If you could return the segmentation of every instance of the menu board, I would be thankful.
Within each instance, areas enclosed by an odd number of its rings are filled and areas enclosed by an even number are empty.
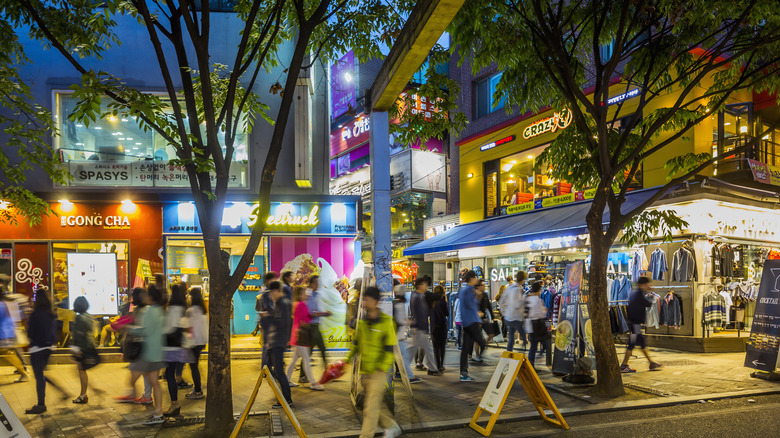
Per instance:
[[[116,253],[67,253],[69,302],[72,310],[75,298],[82,296],[86,298],[89,304],[88,313],[95,315],[114,315],[118,313],[117,262]]]

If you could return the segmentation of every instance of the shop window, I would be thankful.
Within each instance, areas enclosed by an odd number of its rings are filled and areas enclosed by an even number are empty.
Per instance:
[[[543,198],[571,192],[571,185],[552,179],[547,175],[548,169],[542,165],[538,170],[535,169],[539,154],[545,149],[547,145],[521,152],[504,158],[500,160],[499,183],[501,206],[515,205],[532,201],[536,198]]]
[[[391,198],[391,237],[394,239],[422,239],[424,236],[424,231],[423,222],[431,216],[433,200],[433,194],[427,193],[419,193],[411,192]]]
[[[128,245],[127,241],[101,241],[99,242],[58,242],[52,244],[52,268],[53,273],[52,288],[54,301],[61,319],[67,319],[67,311],[71,310],[76,297],[83,296],[89,301],[89,313],[95,315],[116,315],[128,302],[129,282]],[[92,255],[92,257],[74,257],[73,254],[84,255]]]
[[[504,108],[505,104],[505,97],[501,96],[498,100],[495,99],[495,95],[497,87],[503,73],[499,73],[479,81],[475,83],[475,118],[479,118]]]
[[[141,129],[134,117],[109,116],[86,125],[69,119],[77,103],[71,93],[56,93],[55,113],[60,133],[55,139],[55,147],[62,161],[67,164],[73,179],[69,184],[85,186],[136,186],[159,187],[190,187],[187,174],[183,167],[170,165],[169,161],[176,158],[176,150],[154,131]],[[248,135],[244,133],[236,136],[233,163],[230,170],[230,187],[248,187]],[[104,97],[101,111],[107,111],[109,99]],[[220,133],[219,138],[224,150],[224,133]]]

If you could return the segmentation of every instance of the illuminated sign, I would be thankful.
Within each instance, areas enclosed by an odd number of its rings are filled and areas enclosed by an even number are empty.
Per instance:
[[[285,225],[292,226],[306,226],[315,227],[319,222],[318,214],[319,210],[319,205],[314,205],[308,216],[300,216],[291,214],[292,210],[292,204],[283,204],[277,207],[275,214],[270,214],[265,223],[270,226],[281,226]],[[254,204],[252,208],[252,212],[247,223],[248,227],[253,227],[256,223],[258,218],[257,213],[259,209],[259,204]],[[289,209],[284,207],[289,206]]]
[[[607,100],[607,104],[610,105],[621,102],[621,101],[635,97],[639,94],[640,90],[638,89],[634,89],[625,93],[618,95]]]
[[[130,221],[128,216],[108,216],[104,218],[102,215],[95,215],[85,216],[79,215],[77,216],[60,216],[60,223],[62,227],[76,227],[95,226],[102,227],[105,229],[130,229]]]
[[[516,135],[512,135],[480,146],[480,151],[486,151],[514,140],[516,139]]]
[[[435,236],[443,233],[457,226],[457,223],[447,223],[449,224],[438,225],[427,229],[425,235],[425,239],[429,239]]]
[[[567,107],[558,112],[554,113],[552,116],[534,122],[525,128],[523,132],[523,137],[527,139],[549,132],[555,132],[559,129],[564,129],[570,125],[573,116],[571,111]]]
[[[370,131],[370,122],[367,116],[357,119],[351,127],[346,127],[342,128],[341,136],[343,141],[349,140],[354,137],[357,137]]]

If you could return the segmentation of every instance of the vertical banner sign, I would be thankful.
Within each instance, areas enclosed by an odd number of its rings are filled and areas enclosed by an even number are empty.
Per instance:
[[[332,117],[336,118],[347,112],[350,107],[354,108],[357,106],[356,101],[355,84],[356,80],[355,75],[355,60],[353,51],[349,51],[331,67],[332,83]]]
[[[564,283],[561,291],[560,304],[560,313],[554,342],[553,372],[569,374],[574,372],[576,361],[578,357],[577,341],[579,336],[580,328],[578,323],[580,312],[578,308],[581,299],[580,294],[584,264],[583,260],[566,265],[564,276]]]
[[[596,370],[596,362],[595,347],[593,343],[592,324],[589,307],[590,306],[588,281],[583,274],[580,286],[579,323],[579,332],[578,337],[580,340],[580,356],[589,357],[593,359],[593,364],[592,369]]]
[[[780,260],[767,260],[764,265],[750,336],[746,346],[746,352],[745,367],[774,373],[777,367],[780,342]]]

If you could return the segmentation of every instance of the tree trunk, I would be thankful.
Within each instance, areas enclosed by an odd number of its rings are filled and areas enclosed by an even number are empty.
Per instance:
[[[588,223],[591,240],[591,261],[588,282],[590,290],[590,313],[592,324],[593,340],[597,361],[597,376],[596,391],[602,395],[609,397],[615,397],[625,394],[609,319],[608,292],[606,288],[606,280],[609,249],[612,243],[608,237],[604,236],[600,218],[592,224],[589,216]]]
[[[234,425],[232,391],[230,344],[231,337],[230,324],[233,291],[228,289],[227,267],[222,265],[221,256],[214,257],[207,253],[211,281],[209,299],[209,331],[206,412],[206,429],[208,437],[229,436]],[[217,252],[219,247],[217,238]]]

